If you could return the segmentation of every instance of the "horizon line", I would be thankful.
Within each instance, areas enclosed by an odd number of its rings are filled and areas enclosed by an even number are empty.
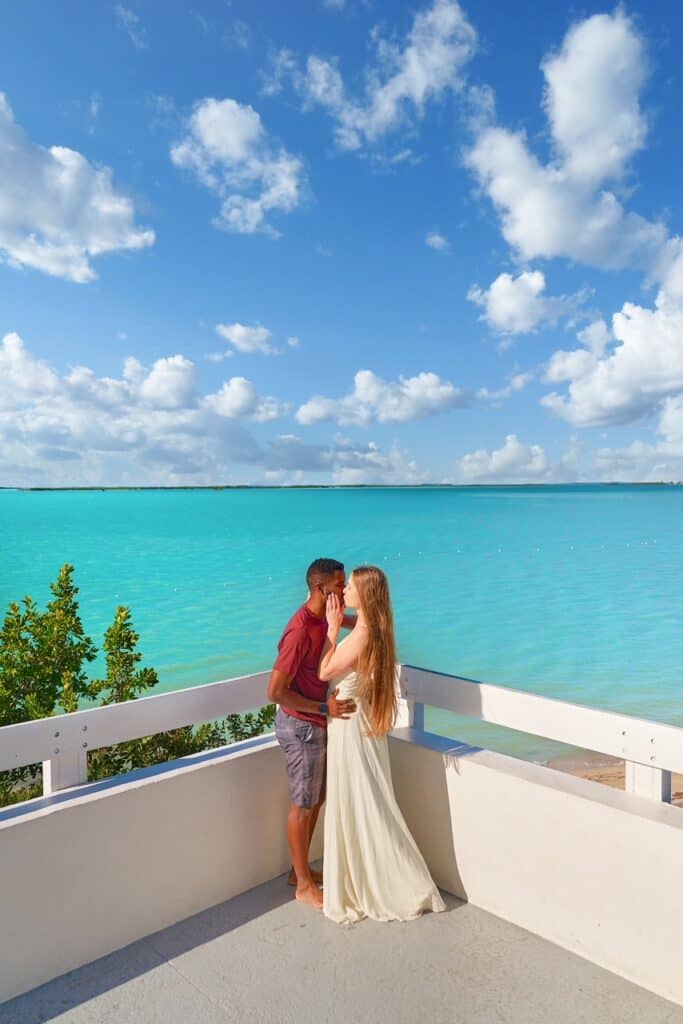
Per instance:
[[[447,483],[435,482],[408,484],[264,484],[210,484],[200,485],[180,484],[158,485],[68,485],[51,487],[47,486],[22,486],[0,485],[0,491],[39,492],[90,491],[148,491],[183,490],[277,490],[406,489],[434,488],[445,489],[542,487],[546,488],[565,487],[610,487],[621,486],[678,487],[683,486],[683,480],[625,481],[621,480],[601,481],[591,481],[542,482],[538,481],[499,483]]]

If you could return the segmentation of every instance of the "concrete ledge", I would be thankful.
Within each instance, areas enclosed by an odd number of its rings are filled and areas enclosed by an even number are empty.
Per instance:
[[[390,743],[395,787],[401,807],[440,887],[673,1001],[683,1005],[683,974],[680,970],[679,922],[683,917],[683,887],[680,882],[680,866],[683,862],[683,814],[681,810],[514,758],[410,730],[399,730]]]

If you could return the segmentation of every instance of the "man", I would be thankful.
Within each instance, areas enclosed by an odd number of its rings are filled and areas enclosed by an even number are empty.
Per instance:
[[[290,795],[287,832],[293,866],[288,882],[296,887],[296,899],[318,909],[322,909],[322,895],[317,885],[322,879],[320,873],[312,871],[309,864],[309,848],[321,806],[325,798],[325,773],[328,717],[346,718],[356,709],[353,700],[337,700],[335,693],[327,698],[328,684],[318,678],[318,668],[327,633],[326,604],[329,594],[336,594],[343,606],[345,573],[343,564],[335,560],[319,558],[310,565],[306,575],[309,592],[308,600],[294,615],[286,626],[278,647],[278,655],[268,685],[268,698],[279,705],[276,718],[276,736],[285,753]],[[350,630],[355,624],[355,617],[345,615],[343,625]]]

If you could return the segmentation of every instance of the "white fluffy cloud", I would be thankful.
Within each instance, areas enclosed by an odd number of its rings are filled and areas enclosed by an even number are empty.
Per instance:
[[[258,352],[264,354],[271,354],[275,351],[271,344],[272,332],[261,324],[250,326],[236,322],[232,324],[218,324],[215,331],[225,339],[240,353],[251,353]]]
[[[638,440],[625,447],[617,448],[604,447],[595,453],[592,479],[607,482],[674,482],[683,483],[683,452],[680,448],[674,449],[664,442],[654,444]]]
[[[374,421],[382,423],[411,421],[467,404],[468,397],[466,393],[433,373],[424,372],[410,378],[400,377],[398,381],[386,381],[369,370],[360,370],[355,375],[353,392],[339,399],[320,396],[313,397],[298,409],[295,417],[302,425],[310,425],[326,420],[335,420],[340,424],[366,427]]]
[[[15,333],[9,333],[3,339],[0,348],[0,410],[11,409],[31,401],[35,396],[46,398],[56,393],[60,386],[59,378],[49,366],[43,362],[35,359],[25,350],[21,337]]]
[[[221,199],[220,213],[214,220],[215,225],[228,231],[243,234],[264,233],[276,238],[278,233],[266,219],[273,212],[290,213],[301,203],[304,184],[304,168],[301,160],[282,147],[277,149],[269,143],[259,114],[250,105],[243,105],[230,98],[223,99],[207,98],[197,103],[187,125],[186,135],[171,148],[171,159],[178,166],[193,172],[202,184],[216,193]]]
[[[458,461],[457,483],[493,483],[498,484],[592,482],[632,482],[683,481],[683,446],[677,447],[666,439],[656,443],[637,440],[622,448],[604,447],[593,451],[582,449],[574,440],[559,458],[552,460],[541,446],[525,444],[514,435],[509,435],[501,448],[493,451],[481,450],[467,455]]]
[[[310,444],[287,432],[270,441],[258,442],[244,424],[271,421],[285,414],[287,407],[276,399],[259,394],[251,381],[238,376],[225,381],[216,392],[198,393],[193,363],[181,355],[163,358],[148,367],[133,357],[126,358],[121,377],[98,376],[91,368],[77,365],[62,375],[27,350],[18,334],[7,334],[0,343],[0,485],[15,486],[211,483],[269,479],[280,483],[328,480],[338,483],[420,483],[434,477],[396,446],[385,452],[372,441],[362,444],[340,436],[329,444]],[[574,445],[559,459],[551,460],[541,445],[528,444],[511,434],[500,449],[473,451],[458,462],[458,482],[546,482],[582,479],[683,480],[683,394],[662,401],[656,439],[585,454]]]
[[[419,468],[416,462],[395,445],[385,452],[373,441],[361,444],[342,437],[337,437],[329,447],[309,445],[297,436],[292,434],[279,436],[272,444],[267,454],[267,464],[274,467],[266,470],[265,476],[270,481],[281,485],[304,484],[313,481],[320,472],[328,473],[331,482],[337,485],[365,485],[418,484],[428,481],[428,474]]]
[[[428,481],[428,474],[421,470],[415,460],[406,456],[396,444],[386,454],[373,441],[363,448],[341,439],[337,443],[335,453],[335,467],[333,473],[333,482],[340,485],[381,484],[418,484]]]
[[[126,358],[120,378],[98,377],[90,367],[78,366],[61,375],[26,349],[19,334],[7,334],[0,342],[0,486],[204,484],[239,482],[268,479],[282,483],[326,480],[354,482],[396,483],[415,482],[423,478],[415,463],[396,448],[384,452],[372,442],[361,444],[340,437],[330,444],[310,444],[289,433],[259,444],[244,425],[245,421],[267,423],[284,415],[289,408],[275,398],[259,394],[252,382],[242,377],[231,377],[214,393],[198,393],[194,363],[180,355],[159,359],[149,368],[133,357]]]
[[[447,238],[438,232],[434,231],[427,234],[425,240],[425,244],[429,247],[440,252],[448,252],[450,249],[450,243]]]
[[[154,408],[175,409],[192,407],[196,401],[196,371],[193,363],[181,355],[157,359],[148,374],[144,376],[139,385],[139,395]]]
[[[597,357],[602,356],[608,344],[612,337],[610,330],[605,321],[601,319],[597,319],[590,323],[584,328],[577,333],[577,337],[580,342]]]
[[[663,402],[658,431],[664,438],[664,443],[683,457],[683,394],[668,398]]]
[[[493,390],[484,387],[479,389],[476,393],[476,397],[481,401],[499,402],[524,389],[530,381],[534,379],[534,372],[521,372],[512,376],[507,385],[502,388]]]
[[[0,344],[0,479],[6,485],[118,482],[172,482],[179,479],[220,479],[235,462],[264,466],[268,455],[237,420],[266,421],[282,416],[287,409],[273,398],[259,395],[251,382],[243,378],[231,378],[215,393],[202,395],[197,391],[195,365],[181,354],[159,359],[149,368],[131,356],[125,361],[121,378],[99,377],[88,367],[76,366],[62,376],[29,352],[18,334],[7,334]]]
[[[644,145],[648,125],[639,105],[639,95],[647,76],[647,64],[643,43],[623,9],[617,8],[613,15],[599,14],[575,25],[568,32],[559,51],[546,58],[542,66],[546,81],[544,105],[558,154],[569,177],[595,186],[603,181],[620,178],[630,157]]]
[[[546,380],[552,383],[568,383],[567,393],[552,392],[541,399],[544,405],[569,422],[579,426],[624,424],[658,411],[666,399],[673,398],[683,393],[683,295],[679,286],[683,276],[683,244],[678,243],[678,253],[666,273],[653,309],[627,302],[612,318],[611,331],[600,321],[580,334],[579,339],[585,347],[553,353],[546,370]]]
[[[252,382],[245,378],[237,376],[230,379],[224,383],[219,391],[206,397],[205,401],[206,405],[219,415],[229,418],[247,417],[259,422],[266,422],[281,418],[286,412],[289,407],[270,396],[265,397],[258,394]]]
[[[51,275],[82,283],[97,278],[92,259],[109,252],[142,248],[154,244],[154,231],[136,228],[134,206],[130,199],[114,188],[111,169],[94,167],[81,153],[62,146],[44,147],[29,140],[16,120],[4,94],[0,94],[0,258],[17,267],[27,266]]]
[[[668,316],[658,309],[649,309],[627,302],[613,318],[613,329],[617,344],[602,358],[597,358],[592,352],[579,350],[568,353],[555,353],[549,364],[547,379],[554,382],[569,380],[569,387],[566,397],[553,392],[542,400],[547,407],[570,422],[582,426],[626,423],[655,412],[662,400],[683,391],[683,312]]]
[[[336,62],[310,55],[303,71],[294,71],[294,81],[308,106],[323,106],[333,119],[336,144],[343,150],[358,150],[365,145],[371,145],[413,117],[422,117],[427,101],[439,99],[447,90],[458,90],[462,84],[462,69],[476,50],[476,33],[456,0],[434,0],[431,6],[417,13],[406,38],[400,42],[384,39],[375,31],[373,38],[376,48],[376,62],[365,70],[365,96],[355,99],[350,96]],[[284,62],[280,58],[276,70],[282,74]],[[288,54],[288,66],[283,69],[291,72],[292,57]]]
[[[287,80],[298,73],[298,66],[296,58],[293,52],[285,47],[269,53],[268,70],[261,73],[262,82],[261,93],[266,96],[273,96],[281,93]]]
[[[551,464],[543,448],[538,445],[528,445],[520,441],[515,434],[509,434],[501,448],[489,452],[483,449],[467,454],[458,461],[458,468],[460,479],[465,482],[475,482],[487,481],[500,483],[511,482],[530,482],[546,480],[551,476],[552,470]]]
[[[645,143],[646,123],[638,103],[647,68],[643,44],[632,22],[621,7],[610,15],[596,15],[577,24],[568,32],[558,53],[549,56],[541,65],[546,81],[544,101],[554,152],[545,165],[532,152],[523,132],[512,132],[497,125],[478,110],[475,141],[465,159],[499,212],[504,238],[522,259],[565,257],[609,270],[630,266],[651,270],[668,236],[664,225],[626,211],[608,183],[619,181],[627,171],[629,159]]]
[[[675,430],[681,427],[681,433],[665,435],[663,417],[659,427],[661,440],[649,442],[638,439],[623,447],[603,447],[596,450],[586,449],[573,439],[563,454],[552,460],[541,445],[524,443],[514,434],[508,435],[502,448],[491,451],[482,449],[463,456],[457,464],[457,483],[492,483],[499,484],[589,482],[628,482],[683,481],[683,416],[670,426]]]
[[[581,300],[582,295],[550,297],[544,295],[546,283],[544,274],[540,271],[524,271],[515,276],[505,272],[500,274],[485,291],[476,284],[469,289],[468,298],[484,311],[482,319],[486,320],[492,329],[502,334],[517,334],[534,332],[544,325],[552,324],[562,317],[572,314]]]
[[[658,438],[654,441],[635,440],[626,446],[614,448],[603,447],[595,453],[593,478],[605,480],[641,481],[668,481],[683,482],[683,394],[667,398],[662,402],[657,431]]]
[[[645,145],[647,123],[640,106],[640,94],[648,73],[644,43],[624,9],[619,6],[611,15],[598,14],[572,26],[558,51],[545,58],[542,67],[546,82],[543,103],[550,131],[551,157],[545,164],[536,157],[523,133],[512,132],[496,124],[490,96],[475,95],[474,141],[465,158],[499,213],[503,236],[521,259],[564,257],[609,270],[630,267],[646,271],[648,281],[660,287],[652,308],[628,301],[612,316],[610,326],[599,319],[578,333],[579,346],[554,352],[546,365],[545,380],[560,387],[541,399],[546,408],[578,427],[621,425],[660,412],[683,391],[683,240],[669,237],[666,227],[625,209],[618,195],[633,156]],[[581,296],[558,300],[544,297],[545,279],[539,271],[527,271],[515,276],[501,274],[489,289],[472,288],[469,297],[483,308],[485,318],[499,331],[512,333],[532,330],[555,319],[565,303],[579,303]]]

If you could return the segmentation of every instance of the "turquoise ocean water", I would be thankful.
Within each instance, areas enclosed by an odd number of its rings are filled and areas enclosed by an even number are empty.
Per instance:
[[[307,564],[317,556],[337,557],[348,566],[372,562],[386,569],[392,588],[401,661],[587,704],[683,725],[683,487],[611,486],[124,491],[0,492],[0,608],[28,593],[42,603],[62,562],[74,563],[85,626],[99,647],[118,603],[130,605],[146,662],[160,672],[160,692],[269,668],[283,624],[307,595],[303,578]],[[468,723],[444,712],[431,711],[426,723],[436,731],[541,759],[561,751],[557,745]]]

